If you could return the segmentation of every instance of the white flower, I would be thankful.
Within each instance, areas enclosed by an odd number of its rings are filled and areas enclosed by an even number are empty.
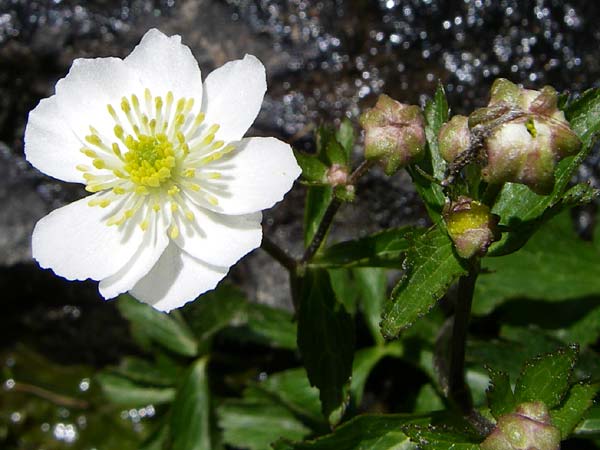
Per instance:
[[[64,181],[84,183],[92,195],[54,211],[37,223],[32,238],[33,255],[40,265],[70,280],[100,279],[99,291],[107,299],[128,291],[137,298],[161,310],[169,310],[180,306],[215,286],[227,273],[230,266],[262,243],[261,211],[281,200],[300,173],[290,146],[274,138],[242,138],[259,112],[266,88],[265,69],[257,58],[247,55],[244,59],[230,62],[210,74],[203,83],[198,65],[189,48],[181,43],[180,36],[167,37],[158,30],[149,30],[128,58],[76,59],[66,77],[57,83],[55,95],[42,101],[30,114],[25,134],[25,152],[28,161],[42,172]]]

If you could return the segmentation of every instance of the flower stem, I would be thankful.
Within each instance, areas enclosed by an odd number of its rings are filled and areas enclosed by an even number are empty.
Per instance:
[[[286,269],[291,273],[295,271],[297,265],[297,261],[293,258],[289,256],[286,252],[273,241],[269,238],[263,235],[263,239],[261,244],[261,248],[267,252],[271,257],[277,261]]]
[[[324,239],[342,202],[339,198],[334,195],[325,212],[317,230],[300,261],[302,265],[309,262],[318,250]],[[348,179],[347,185],[351,186],[355,184],[361,176],[363,176],[373,165],[373,160],[365,160],[358,166]]]
[[[448,399],[466,414],[470,413],[472,409],[472,401],[470,393],[465,380],[465,351],[468,325],[470,316],[474,289],[480,266],[478,261],[471,261],[471,265],[468,274],[460,278],[458,286],[458,295],[455,308],[454,319],[450,347],[450,363],[448,385]]]
[[[13,391],[31,394],[44,399],[56,405],[69,408],[86,409],[90,406],[88,402],[84,400],[74,398],[59,394],[53,392],[37,386],[20,382],[17,382],[12,389]]]

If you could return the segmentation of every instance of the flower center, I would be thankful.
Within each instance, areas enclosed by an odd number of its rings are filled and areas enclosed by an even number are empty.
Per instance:
[[[129,135],[124,144],[129,150],[124,156],[124,169],[130,176],[131,181],[138,185],[152,187],[158,187],[172,178],[172,170],[175,166],[175,155],[173,146],[165,134],[162,133],[155,136],[139,135],[136,139]]]
[[[171,91],[165,97],[153,96],[147,88],[141,101],[135,94],[122,98],[118,107],[107,105],[108,112],[114,124],[113,129],[100,131],[90,125],[90,134],[85,137],[86,146],[80,151],[91,159],[92,167],[78,164],[77,169],[83,172],[87,192],[99,193],[88,204],[105,208],[114,203],[113,213],[106,221],[107,225],[121,225],[133,218],[143,230],[147,229],[154,213],[159,213],[165,206],[172,219],[169,235],[174,239],[179,233],[178,223],[183,219],[193,222],[195,217],[187,205],[190,200],[218,205],[216,193],[223,192],[224,186],[217,183],[222,174],[212,164],[235,149],[234,145],[215,139],[220,125],[204,123],[204,112],[193,112],[194,102],[192,98],[182,98],[176,101]]]

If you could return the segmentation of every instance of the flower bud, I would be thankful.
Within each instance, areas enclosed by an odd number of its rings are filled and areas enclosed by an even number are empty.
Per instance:
[[[528,450],[532,449],[543,450],[559,450],[561,437],[558,429],[551,425],[550,417],[546,406],[540,402],[520,404],[515,413],[505,415],[500,417],[494,430],[480,446],[482,450]]]
[[[334,164],[326,171],[327,182],[333,187],[347,184],[349,176],[347,167],[338,164]]]
[[[391,175],[399,169],[420,158],[424,151],[425,142],[424,119],[419,107],[414,105],[406,105],[396,101],[386,95],[380,95],[376,105],[361,116],[360,122],[365,131],[365,159],[380,161],[386,174]]]
[[[547,85],[540,91],[523,89],[505,79],[498,79],[492,87],[489,106],[473,113],[469,120],[471,127],[475,122],[485,124],[486,117],[499,118],[503,110],[522,111],[521,116],[497,126],[486,140],[487,164],[482,170],[482,178],[489,183],[497,183],[512,182],[525,184],[538,194],[547,194],[552,191],[554,184],[554,173],[557,162],[566,156],[576,153],[581,148],[581,141],[571,128],[564,115],[557,107],[558,97],[556,91]]]
[[[468,259],[476,255],[481,256],[485,255],[489,246],[496,240],[497,235],[496,228],[499,220],[498,216],[492,214],[487,206],[481,203],[474,201],[467,197],[461,196],[455,201],[447,205],[444,211],[444,217],[447,227],[448,233],[454,243],[457,252],[460,257]]]
[[[465,116],[457,115],[452,117],[452,119],[441,127],[438,138],[438,143],[440,154],[447,162],[451,163],[456,157],[470,146],[470,140],[469,119]]]

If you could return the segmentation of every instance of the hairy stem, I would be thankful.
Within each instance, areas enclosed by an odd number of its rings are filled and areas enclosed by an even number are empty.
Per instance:
[[[340,199],[334,196],[325,212],[317,230],[301,259],[302,264],[309,262],[319,249],[325,237],[342,202]],[[347,186],[353,186],[363,174],[364,175],[373,165],[373,161],[369,160],[364,160],[348,178]]]
[[[274,242],[269,238],[264,236],[260,247],[265,251],[291,273],[296,269],[297,264],[296,260],[291,257],[281,248]]]
[[[475,284],[479,271],[479,262],[471,262],[470,270],[468,274],[460,278],[458,288],[458,295],[455,310],[450,347],[450,361],[448,385],[448,394],[449,400],[462,410],[463,413],[468,414],[472,411],[472,401],[470,393],[465,380],[465,351],[468,327]]]

